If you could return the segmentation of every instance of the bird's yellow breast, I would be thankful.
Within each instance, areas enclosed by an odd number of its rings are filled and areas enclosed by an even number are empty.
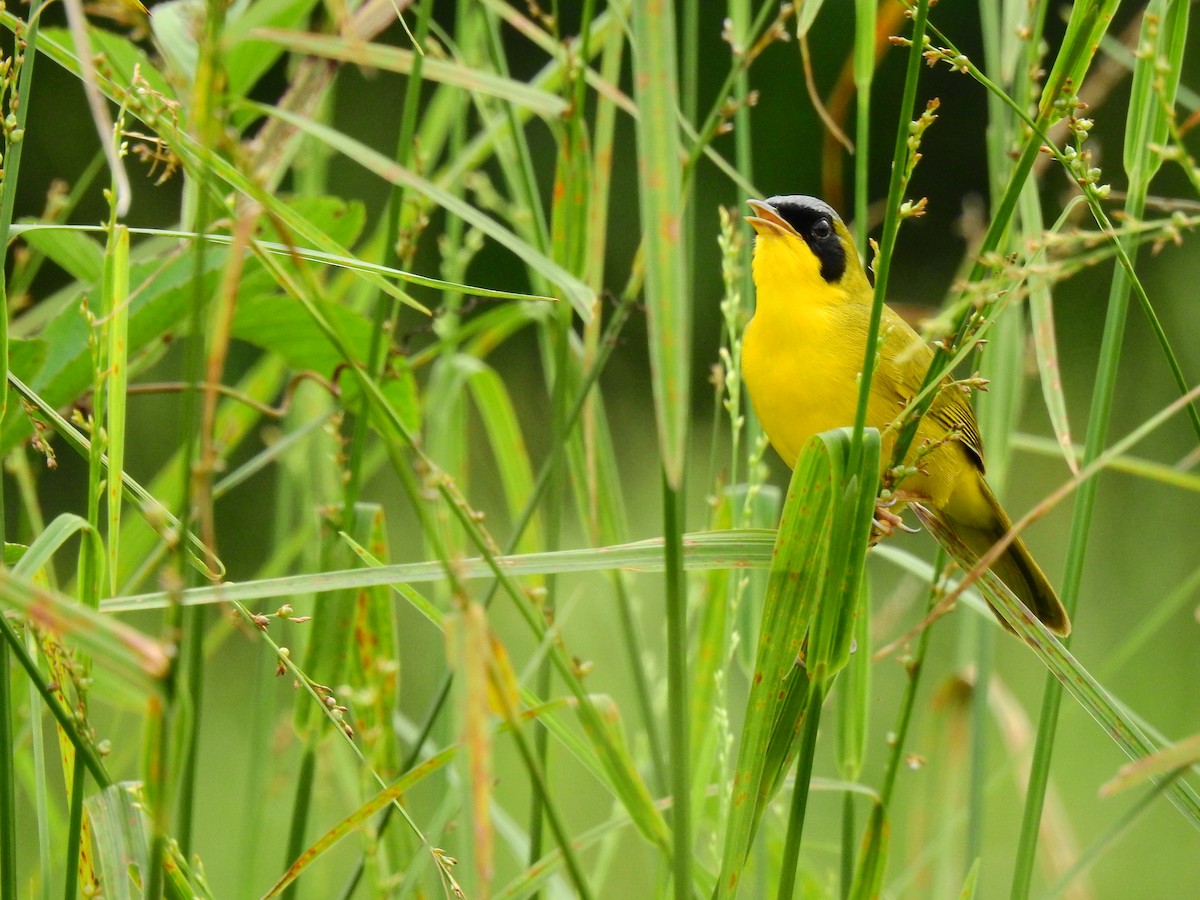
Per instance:
[[[781,237],[759,237],[754,258],[757,305],[755,316],[748,325],[743,340],[743,373],[756,413],[777,452],[791,467],[805,441],[813,434],[854,423],[860,372],[864,352],[863,329],[853,320],[862,314],[862,304],[847,296],[843,288],[824,282],[814,257]],[[873,410],[871,427],[880,427],[887,414],[882,408]]]
[[[742,371],[756,415],[780,457],[791,467],[808,437],[824,431],[854,424],[870,314],[870,288],[864,276],[847,287],[824,281],[815,258],[799,242],[780,236],[759,235],[754,260],[757,308],[744,334]],[[933,353],[898,315],[885,306],[881,328],[881,347],[869,397],[866,424],[883,433],[881,462],[885,467],[891,460],[896,433],[886,431],[919,388]],[[904,482],[905,490],[926,497],[936,509],[945,506],[964,473],[973,473],[979,466],[959,440],[946,440],[947,428],[928,415],[920,424],[908,460],[923,446],[936,448],[921,457],[921,470]]]

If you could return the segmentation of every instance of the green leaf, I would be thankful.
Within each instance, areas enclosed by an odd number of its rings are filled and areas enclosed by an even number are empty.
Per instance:
[[[286,197],[287,207],[293,214],[305,220],[329,239],[343,246],[352,246],[361,236],[367,220],[365,205],[360,201],[325,195]],[[275,222],[268,218],[263,224],[263,240],[277,243],[282,247],[304,249],[313,245],[301,236],[280,234]],[[358,261],[356,257],[350,256],[348,261]]]
[[[291,124],[387,181],[418,192],[495,240],[564,292],[579,316],[589,322],[593,314],[594,292],[576,277],[551,260],[498,221],[444,188],[404,167],[362,143],[328,126],[282,108],[254,105],[260,112]]]
[[[331,339],[328,331],[312,317],[307,309],[292,298],[272,293],[239,297],[231,332],[233,337],[277,354],[297,371],[316,373],[326,382],[341,391],[342,403],[353,407],[363,388],[357,379],[344,374],[345,357]],[[409,430],[416,431],[421,423],[421,409],[414,375],[401,359],[389,368],[380,379],[380,390]],[[358,350],[355,361],[364,363],[373,325],[367,318],[343,305],[317,298],[313,303],[326,322],[345,338],[351,350]]]
[[[381,44],[346,39],[340,36],[269,28],[261,28],[252,33],[251,40],[293,52],[347,62],[361,66],[406,74],[411,71],[415,54],[411,51]],[[483,69],[427,56],[423,61],[421,75],[425,79],[462,88],[474,94],[484,94],[530,110],[546,118],[554,119],[567,113],[567,103],[559,96]]]
[[[276,293],[239,296],[231,336],[277,354],[296,370],[315,372],[331,382],[345,361],[332,342],[301,305],[291,298]],[[318,300],[317,305],[323,315],[339,329],[353,348],[359,348],[364,358],[369,343],[371,324],[368,319],[345,306],[332,301]],[[346,379],[347,387],[353,379]]]
[[[235,97],[246,97],[260,79],[289,49],[283,43],[270,43],[264,46],[264,42],[254,39],[253,34],[264,27],[290,28],[300,26],[316,4],[315,0],[244,0],[232,5],[229,9],[223,37],[227,49],[223,61],[230,94]]]
[[[21,238],[30,248],[42,253],[52,262],[77,280],[86,283],[98,283],[102,277],[104,261],[103,249],[89,234],[72,229],[32,228],[21,232]]]
[[[1033,651],[1047,669],[1122,751],[1135,761],[1155,753],[1158,749],[1129,714],[1088,671],[1036,618],[988,568],[978,575],[978,580],[992,607]],[[921,515],[922,522],[965,571],[976,568],[976,558],[957,536],[930,515]],[[1187,783],[1175,778],[1166,789],[1166,796],[1195,828],[1200,829],[1200,795]],[[1152,778],[1157,782],[1165,777],[1159,775]]]
[[[88,797],[84,803],[95,851],[95,870],[104,890],[104,896],[113,900],[130,900],[142,896],[149,871],[150,825],[138,783],[124,782],[111,785]]]
[[[864,431],[858,472],[847,472],[851,446],[851,429],[840,429],[811,437],[797,458],[777,537],[763,609],[758,648],[734,776],[718,896],[735,895],[745,860],[763,816],[798,748],[802,751],[797,777],[807,791],[815,745],[798,746],[801,730],[815,738],[815,720],[805,724],[805,718],[819,716],[820,703],[810,703],[810,697],[823,698],[837,673],[847,664],[859,611],[860,587],[878,481],[880,440],[874,428]],[[803,804],[792,813],[798,815],[803,822]]]
[[[358,591],[355,597],[354,625],[352,631],[355,656],[350,685],[356,700],[351,710],[356,732],[360,735],[370,767],[388,780],[399,775],[400,753],[392,717],[400,701],[400,655],[397,634],[398,625],[390,591],[381,586]],[[386,516],[379,504],[360,504],[356,510],[356,520],[361,521],[361,531],[371,539],[365,549],[373,559],[385,561],[389,558]]]
[[[150,14],[151,27],[155,42],[175,80],[190,87],[194,80],[199,57],[199,38],[203,31],[203,20],[205,13],[205,0],[166,0],[153,5]]]
[[[9,352],[8,369],[22,379],[28,381],[32,374],[42,367],[49,352],[49,348],[45,341],[37,339],[19,339],[9,338]]]
[[[533,490],[533,473],[528,451],[514,405],[504,382],[496,371],[476,358],[460,354],[454,357],[455,365],[460,369],[482,421],[500,477],[510,514],[515,519],[520,515],[527,500]],[[535,516],[526,529],[519,548],[530,551],[542,544],[539,519]]]
[[[92,57],[101,57],[104,65],[96,67],[102,90],[106,81],[128,90],[133,87],[135,68],[147,88],[169,100],[176,98],[174,92],[167,80],[144,52],[128,39],[112,31],[89,26],[88,37]],[[43,27],[40,32],[38,50],[46,53],[74,75],[80,74],[76,57],[74,41],[68,29],[57,27]],[[11,30],[16,20],[7,12],[0,14],[0,21]]]
[[[56,517],[37,537],[24,552],[19,562],[12,563],[12,572],[14,576],[30,579],[49,562],[66,541],[77,533],[81,535],[82,540],[97,541],[97,553],[102,553],[102,548],[99,544],[99,537],[84,518],[71,513],[63,513]]]
[[[637,133],[640,216],[644,242],[645,288],[652,383],[661,458],[667,481],[676,490],[682,485],[690,413],[690,398],[692,322],[691,296],[685,265],[685,232],[688,221],[682,186],[682,149],[677,126],[676,39],[671,3],[633,3],[632,21],[635,97],[638,107]]]
[[[777,732],[782,728],[794,731],[796,720],[783,724],[780,717],[785,707],[803,706],[808,683],[798,662],[804,650],[803,643],[826,572],[829,548],[829,523],[834,507],[836,486],[841,476],[840,465],[820,436],[809,439],[796,462],[780,522],[762,615],[756,659],[734,774],[718,896],[735,895],[744,862],[786,759],[789,740],[781,750]],[[777,745],[773,758],[767,758],[771,744]]]
[[[1189,2],[1177,0],[1153,0],[1143,14],[1138,49],[1139,55],[1145,54],[1134,66],[1124,141],[1124,165],[1131,183],[1147,184],[1161,165],[1164,156],[1153,148],[1166,146],[1169,134],[1168,110],[1173,110],[1180,80],[1188,27]]]
[[[129,295],[129,231],[125,225],[114,225],[106,258],[104,284],[106,328],[108,336],[106,381],[107,409],[106,431],[108,466],[106,488],[109,594],[117,594],[119,549],[126,428],[127,392],[129,370],[128,347]]]
[[[122,679],[126,685],[148,693],[157,693],[168,665],[168,656],[159,643],[127,625],[82,606],[74,599],[32,582],[9,571],[0,571],[0,604],[16,610],[39,626],[62,638],[65,643],[76,646],[90,654],[97,664],[103,666]]]
[[[95,870],[103,888],[103,896],[109,900],[135,900],[144,896],[148,869],[151,829],[140,782],[121,782],[104,788],[84,800],[84,809],[90,823],[90,832],[94,847]],[[193,880],[186,862],[180,856],[177,848],[171,845],[164,860],[167,881],[166,896],[173,898],[211,897],[200,879]]]
[[[202,605],[223,602],[245,602],[290,594],[332,591],[395,582],[426,583],[443,579],[446,573],[441,562],[418,562],[363,569],[330,570],[317,573],[193,588],[182,591],[181,602],[185,605]],[[661,572],[663,568],[663,540],[658,538],[614,546],[495,557],[498,565],[509,575],[580,573],[621,569],[639,572]],[[767,529],[748,529],[684,534],[684,554],[691,570],[764,567],[771,563],[775,532]],[[106,600],[100,607],[108,612],[156,609],[165,607],[171,597],[163,591]],[[464,579],[489,577],[495,573],[484,559],[475,558],[455,561],[455,571]]]
[[[128,352],[131,356],[183,326],[196,269],[195,260],[188,254],[176,254],[132,264],[129,279],[131,290],[128,308]],[[37,335],[47,348],[45,359],[28,384],[50,406],[60,408],[73,402],[92,386],[91,327],[78,305],[80,299],[99,296],[99,283],[81,285],[75,301],[67,304]],[[6,453],[30,432],[18,405],[10,405],[0,440],[0,453]],[[205,255],[206,291],[215,287],[217,272],[225,263],[229,252],[224,248],[217,248]]]
[[[1179,741],[1155,753],[1122,766],[1115,777],[1101,787],[1100,796],[1107,797],[1140,785],[1148,779],[1184,771],[1200,763],[1200,733]]]
[[[319,595],[313,607],[311,627],[320,638],[309,641],[302,670],[311,683],[334,688],[347,682],[358,657],[355,642],[355,622],[359,605],[368,603],[373,590],[368,585]],[[325,722],[326,714],[307,691],[297,692],[294,710],[294,720],[297,731],[307,739],[315,736],[314,730]],[[368,504],[357,504],[354,511],[354,520],[350,535],[355,542],[365,547],[373,547],[374,516],[379,512],[379,507]],[[321,567],[326,568],[335,563],[350,558],[347,546],[328,526],[329,522],[322,522],[322,542]]]

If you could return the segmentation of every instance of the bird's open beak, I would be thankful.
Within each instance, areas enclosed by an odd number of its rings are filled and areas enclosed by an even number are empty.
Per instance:
[[[757,215],[745,216],[745,221],[750,224],[759,235],[778,235],[789,234],[799,236],[794,228],[776,212],[770,204],[762,201],[751,199],[746,202]]]

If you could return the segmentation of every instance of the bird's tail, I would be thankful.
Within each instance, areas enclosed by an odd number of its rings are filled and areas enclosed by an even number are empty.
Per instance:
[[[1050,631],[1061,636],[1069,635],[1071,628],[1068,615],[1053,587],[1032,556],[1021,538],[1017,537],[991,567],[992,571]],[[977,557],[981,557],[1011,529],[1011,522],[981,477],[979,481],[985,499],[994,513],[984,527],[952,518],[945,524]],[[1008,625],[1000,616],[1002,624]]]

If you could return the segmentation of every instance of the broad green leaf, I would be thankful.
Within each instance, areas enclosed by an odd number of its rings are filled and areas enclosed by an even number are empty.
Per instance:
[[[359,240],[367,223],[367,213],[364,204],[360,201],[325,195],[309,196],[285,196],[288,209],[296,216],[308,222],[323,235],[338,244],[349,247]],[[311,247],[312,243],[301,236],[280,234],[275,222],[268,218],[262,223],[264,241],[277,243],[281,248],[290,251],[292,247],[303,250]],[[347,261],[358,261],[352,254],[347,257]]]
[[[159,241],[134,251],[129,280],[127,353],[132,359],[187,327],[188,302],[196,269],[195,257],[172,247],[173,242]],[[71,403],[92,386],[90,328],[79,307],[82,298],[99,296],[100,280],[82,283],[59,301],[61,309],[34,332],[45,348],[41,365],[24,380],[49,404],[59,409]],[[294,214],[334,240],[352,242],[360,233],[366,216],[361,204],[317,196],[292,203]],[[18,405],[11,404],[0,443],[0,452],[5,452],[30,432]],[[205,291],[215,290],[218,273],[227,265],[229,251],[226,246],[210,247],[204,256]],[[244,271],[242,289],[251,293],[257,284],[265,291],[272,280],[254,263]],[[19,375],[35,358],[32,351],[23,351],[14,369]],[[26,231],[25,239],[41,241],[59,230]],[[339,360],[318,371],[328,377]],[[287,348],[288,333],[272,349]],[[360,328],[364,346],[370,325]],[[296,362],[296,368],[317,368]],[[30,315],[39,315],[36,306]],[[272,228],[267,233],[277,238]]]
[[[277,354],[295,370],[315,372],[331,382],[337,375],[337,371],[345,362],[338,350],[300,304],[291,298],[276,293],[243,295],[239,297],[233,323],[232,337]],[[369,341],[371,324],[367,318],[343,305],[320,299],[317,303],[323,315],[345,335],[352,348],[359,349],[365,358]],[[348,388],[353,379],[345,378],[345,383]]]
[[[199,57],[199,40],[204,28],[205,5],[203,0],[167,0],[154,4],[151,10],[150,21],[155,43],[176,82],[192,86]]]
[[[129,273],[130,299],[128,306],[128,353],[132,355],[165,338],[184,326],[195,273],[195,261],[189,254],[171,253],[163,259],[134,263]],[[77,302],[69,305],[38,334],[48,350],[45,360],[28,385],[55,409],[68,406],[92,386],[91,329]],[[18,408],[11,407],[0,440],[0,452],[6,452],[30,432]],[[225,263],[227,250],[218,248],[205,256],[206,290],[215,287],[217,272]],[[78,297],[99,297],[99,283],[80,287]]]
[[[10,337],[8,346],[9,352],[8,369],[22,379],[28,381],[34,373],[42,367],[48,354],[49,349],[45,341],[37,339],[16,339]]]
[[[316,4],[316,0],[243,0],[230,6],[224,32],[224,40],[227,48],[223,61],[230,94],[238,98],[247,96],[258,82],[289,49],[283,44],[264,44],[252,37],[262,27],[292,28],[301,25]]]
[[[128,90],[133,88],[135,69],[147,88],[169,101],[174,99],[174,92],[167,80],[144,52],[127,38],[112,31],[95,27],[88,27],[88,38],[92,56],[102,58],[103,66],[96,66],[102,91],[106,82]],[[65,28],[44,26],[39,33],[39,51],[47,53],[74,75],[80,75],[71,33]],[[3,11],[0,15],[0,23],[11,30],[16,20],[8,13]]]
[[[99,283],[103,273],[103,248],[88,234],[72,229],[32,228],[20,231],[22,240],[31,248],[44,254],[48,260],[77,280],[86,283]]]

